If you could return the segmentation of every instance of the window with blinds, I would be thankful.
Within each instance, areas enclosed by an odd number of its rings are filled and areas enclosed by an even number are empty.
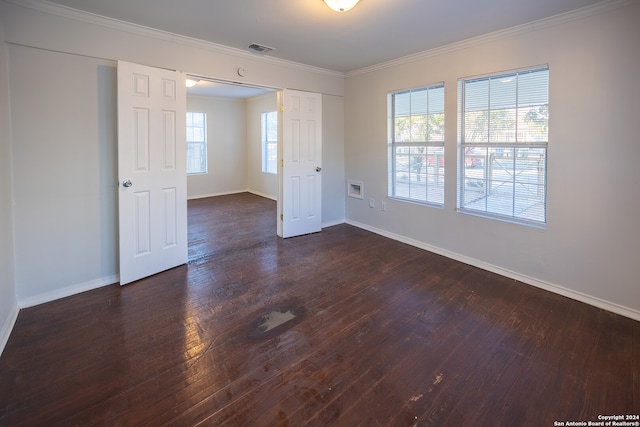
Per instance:
[[[398,92],[389,95],[390,122],[389,189],[390,197],[428,204],[442,206],[444,202],[444,84],[439,84],[428,87]]]
[[[261,114],[262,130],[261,134],[262,142],[262,170],[264,173],[277,174],[277,144],[278,134],[277,123],[278,125],[277,111],[267,112]]]
[[[549,109],[548,67],[540,68],[459,81],[458,117],[460,157],[458,191],[458,208],[460,212],[477,213],[497,218],[538,225],[546,224],[546,181]]]
[[[187,135],[186,139],[187,147],[187,174],[203,174],[207,173],[207,153],[206,130],[206,113],[202,112],[187,112],[186,121],[186,127]]]

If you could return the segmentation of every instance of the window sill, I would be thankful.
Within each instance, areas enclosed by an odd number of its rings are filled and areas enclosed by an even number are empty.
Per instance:
[[[461,208],[458,208],[457,211],[459,213],[497,221],[511,223],[511,224],[522,225],[540,229],[546,229],[546,223],[542,223],[537,221],[530,221],[528,220],[505,216],[478,211]]]

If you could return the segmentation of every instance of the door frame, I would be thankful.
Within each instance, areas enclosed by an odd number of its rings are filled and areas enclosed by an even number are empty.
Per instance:
[[[280,166],[282,161],[282,121],[281,98],[284,88],[273,86],[240,82],[193,72],[184,72],[186,78],[192,78],[198,80],[203,80],[228,85],[265,89],[276,93],[277,97],[278,127],[278,140],[277,179],[280,180],[282,175]],[[281,186],[279,181],[278,185],[279,189],[276,200],[277,204],[276,214],[277,216],[277,227],[276,234],[281,237],[282,223],[280,219],[280,214],[282,211],[282,195],[280,190]]]

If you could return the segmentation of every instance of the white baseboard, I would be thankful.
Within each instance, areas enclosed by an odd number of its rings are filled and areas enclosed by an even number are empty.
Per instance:
[[[327,222],[323,222],[321,226],[323,229],[337,225],[343,224],[346,222],[345,219],[338,219],[340,220],[336,220]]]
[[[274,196],[263,193],[257,191],[251,190],[247,190],[247,192],[265,198],[275,201],[277,201],[277,196]]]
[[[119,282],[119,275],[113,275],[94,280],[69,286],[64,288],[24,298],[19,298],[18,303],[18,308],[26,308],[53,301],[58,299],[63,298]]]
[[[231,191],[223,192],[206,194],[190,196],[187,197],[187,200],[192,200],[211,197],[221,196],[226,195],[237,194],[247,192],[249,192],[249,190],[243,190]]]
[[[16,322],[19,312],[19,308],[17,304],[13,304],[13,306],[8,316],[4,321],[0,330],[0,355],[1,355],[7,343],[13,328]]]
[[[189,196],[186,200],[192,200],[204,198],[214,197],[228,195],[244,193],[250,193],[262,197],[272,200],[277,201],[277,197],[263,193],[254,190],[244,189],[245,190],[228,191],[226,192],[212,193],[200,195]]]
[[[432,252],[500,275],[506,277],[585,303],[635,320],[640,321],[640,311],[627,307],[586,294],[555,284],[528,276],[457,253],[421,242],[417,240],[393,233],[355,221],[347,220],[346,223],[412,246]]]

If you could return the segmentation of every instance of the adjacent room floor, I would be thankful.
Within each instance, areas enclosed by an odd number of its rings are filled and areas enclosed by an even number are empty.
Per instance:
[[[51,426],[227,425],[232,426],[553,426],[555,422],[598,420],[598,415],[631,415],[640,413],[640,323],[344,224],[327,228],[320,233],[284,240],[276,237],[276,204],[270,200],[245,193],[189,201],[189,264],[122,287],[117,284],[23,310],[0,360],[0,425]]]

